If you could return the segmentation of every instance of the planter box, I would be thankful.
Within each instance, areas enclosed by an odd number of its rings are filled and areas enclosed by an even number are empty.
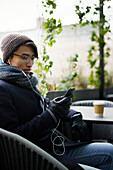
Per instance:
[[[74,101],[85,100],[98,100],[99,98],[99,90],[97,89],[81,89],[79,90],[75,90],[75,97]],[[50,99],[52,99],[56,97],[64,95],[66,91],[50,91],[47,93],[47,97]],[[108,94],[113,94],[113,87],[109,87],[111,88],[106,88],[104,92],[104,94],[105,98]]]

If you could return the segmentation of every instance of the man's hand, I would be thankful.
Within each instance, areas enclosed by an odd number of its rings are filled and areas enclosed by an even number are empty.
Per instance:
[[[49,109],[50,109],[53,114],[58,118],[63,119],[66,117],[69,112],[70,106],[72,102],[72,93],[74,90],[74,88],[70,88],[65,94],[64,96],[56,97],[55,99],[51,100],[49,105],[48,108]]]

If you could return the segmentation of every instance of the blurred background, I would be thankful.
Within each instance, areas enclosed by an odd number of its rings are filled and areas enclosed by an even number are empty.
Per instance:
[[[86,25],[85,27],[81,27],[78,23],[78,18],[75,13],[75,5],[80,2],[73,0],[69,1],[63,0],[55,0],[56,8],[54,11],[53,17],[57,20],[61,19],[62,27],[62,32],[55,37],[56,43],[52,47],[48,46],[46,48],[48,54],[49,54],[50,58],[53,62],[53,65],[51,69],[52,74],[47,74],[46,78],[51,87],[51,89],[55,90],[55,87],[60,84],[60,83],[64,78],[65,80],[72,70],[72,63],[69,62],[69,58],[74,56],[75,54],[79,54],[76,68],[76,72],[80,75],[76,81],[76,86],[79,88],[94,88],[94,86],[90,87],[87,82],[90,74],[90,66],[87,60],[88,50],[91,45],[91,41],[90,37],[92,28],[91,25]],[[14,32],[25,34],[32,38],[38,46],[39,52],[39,57],[41,57],[41,52],[43,44],[43,37],[44,33],[43,28],[43,21],[51,16],[47,12],[45,13],[43,5],[41,0],[0,0],[0,42],[4,36],[9,33]],[[109,73],[109,78],[108,76],[109,81],[108,86],[111,86],[113,82],[113,66],[112,68],[113,62],[113,0],[106,2],[108,6],[108,2],[111,7],[109,10],[104,5],[104,13],[109,21],[111,32],[107,35],[112,39],[108,43],[109,48],[111,49],[109,58],[107,59],[108,65],[107,63],[106,68]],[[98,4],[100,0],[94,0],[93,2],[90,0],[83,1],[83,6],[89,5],[93,6],[92,2],[93,3]],[[93,15],[89,15],[89,19],[96,17]],[[38,69],[37,63],[33,68]],[[2,53],[1,56],[2,59]]]

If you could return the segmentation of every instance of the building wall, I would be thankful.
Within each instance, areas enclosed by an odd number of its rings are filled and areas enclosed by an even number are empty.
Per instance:
[[[50,46],[48,49],[48,53],[50,54],[51,58],[54,62],[54,66],[52,69],[52,80],[59,81],[60,78],[68,75],[70,71],[69,66],[69,62],[67,62],[67,58],[77,53],[79,55],[77,67],[77,72],[82,74],[84,77],[88,77],[90,73],[90,67],[88,62],[87,61],[88,51],[92,43],[90,39],[90,37],[91,27],[87,26],[83,28],[81,28],[78,26],[72,30],[72,26],[65,26],[64,28],[63,26],[63,31],[56,39],[56,44],[51,48]],[[108,63],[106,68],[110,73],[113,72],[113,66],[112,68],[113,60],[113,45],[112,47],[113,41],[113,34],[110,34],[111,39],[108,44],[108,45],[111,49],[111,54],[109,58],[107,60]],[[97,55],[99,54],[94,54]]]

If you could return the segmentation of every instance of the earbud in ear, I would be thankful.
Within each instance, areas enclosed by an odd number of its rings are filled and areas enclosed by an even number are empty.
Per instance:
[[[8,64],[11,65],[9,58],[8,60]]]

